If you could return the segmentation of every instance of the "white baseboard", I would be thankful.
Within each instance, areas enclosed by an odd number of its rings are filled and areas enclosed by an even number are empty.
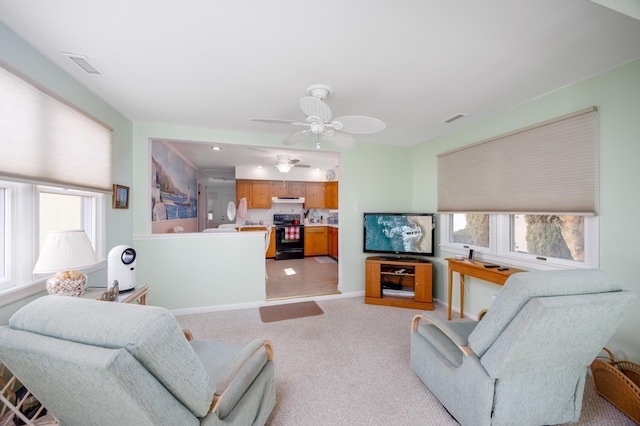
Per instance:
[[[264,306],[271,306],[281,304],[287,304],[308,301],[320,301],[324,300],[357,297],[364,297],[364,291],[359,291],[355,292],[343,293],[338,294],[320,295],[265,301],[260,301],[234,304],[207,306],[192,308],[176,309],[170,311],[176,316],[196,314],[224,311],[245,309],[258,308]]]

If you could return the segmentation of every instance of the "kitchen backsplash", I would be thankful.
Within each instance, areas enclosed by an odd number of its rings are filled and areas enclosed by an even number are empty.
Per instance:
[[[246,217],[244,221],[238,220],[235,222],[240,225],[252,224],[256,225],[260,224],[269,225],[273,224],[273,214],[300,214],[303,221],[306,213],[306,219],[311,223],[338,224],[338,212],[334,210],[324,209],[304,209],[301,205],[293,204],[281,204],[279,207],[270,209],[248,209]]]

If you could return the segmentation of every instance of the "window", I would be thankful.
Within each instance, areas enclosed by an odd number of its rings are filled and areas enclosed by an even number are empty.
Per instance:
[[[474,214],[441,214],[441,247],[444,251],[467,256],[469,249],[474,249],[475,253],[481,260],[498,263],[504,263],[529,269],[594,268],[599,266],[597,217],[576,215]]]
[[[0,256],[0,292],[10,292],[29,287],[42,280],[32,274],[39,250],[50,231],[70,229],[85,229],[99,259],[105,259],[105,225],[104,214],[109,197],[103,193],[48,186],[42,186],[19,182],[0,181],[0,192],[3,196],[0,202],[0,222],[4,225],[0,231],[1,243]],[[6,297],[2,297],[3,302],[10,303]]]
[[[93,245],[99,260],[105,258],[106,206],[112,191],[111,162],[111,137],[112,129],[4,64],[0,64],[0,127],[0,234],[0,305],[10,303],[43,290],[43,278],[34,276],[32,271],[38,256],[39,248],[51,230],[84,229]]]
[[[438,209],[441,226],[441,248],[447,252],[466,255],[471,248],[484,262],[503,263],[528,269],[581,268],[597,268],[599,264],[597,204],[598,197],[597,108],[592,107],[440,154],[438,158]]]

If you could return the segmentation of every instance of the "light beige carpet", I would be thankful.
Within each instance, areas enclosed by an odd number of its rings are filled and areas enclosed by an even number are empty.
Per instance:
[[[258,308],[181,316],[177,317],[181,326],[192,331],[195,339],[210,339],[245,344],[256,338],[268,339],[273,343],[275,354],[277,404],[269,420],[269,426],[363,425],[458,425],[410,368],[409,361],[411,320],[418,310],[364,304],[362,296],[329,300],[316,300],[325,314],[293,320],[262,323]],[[595,392],[592,377],[588,375],[581,418],[577,426],[608,426],[635,425],[632,421]],[[445,318],[447,309],[437,304],[435,312]]]

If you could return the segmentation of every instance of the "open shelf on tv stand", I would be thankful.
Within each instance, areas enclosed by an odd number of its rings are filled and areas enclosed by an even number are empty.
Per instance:
[[[366,259],[365,303],[428,310],[433,310],[432,291],[432,264],[424,259],[390,259],[386,256],[373,256]]]
[[[381,256],[374,256],[374,258],[379,258],[380,260],[387,261],[403,262],[418,263],[429,263],[429,261],[423,258],[414,256],[396,255],[383,255]]]

